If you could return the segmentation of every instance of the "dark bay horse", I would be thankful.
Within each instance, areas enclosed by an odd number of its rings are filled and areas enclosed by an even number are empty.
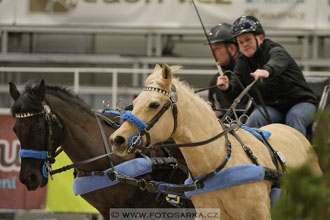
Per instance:
[[[56,86],[51,86],[45,85],[44,80],[37,82],[28,82],[22,94],[18,91],[15,84],[10,83],[10,94],[15,102],[11,108],[12,114],[16,119],[14,130],[21,144],[21,150],[46,151],[50,154],[54,154],[57,147],[61,146],[64,151],[74,163],[98,156],[106,153],[95,114],[79,97],[73,94],[66,89]],[[156,200],[157,194],[142,191],[136,186],[125,184],[118,184],[111,187],[101,189],[88,193],[81,196],[99,211],[105,219],[109,219],[109,208],[133,208],[174,207],[166,202]],[[28,190],[35,190],[46,185],[49,179],[43,177],[42,170],[44,160],[25,157],[21,159],[20,181],[25,184]],[[181,183],[187,178],[186,174],[182,170],[177,170],[172,173],[172,171],[165,171],[144,175],[143,178],[147,179],[157,179],[161,181],[173,181]],[[89,171],[101,171],[110,168],[109,162],[109,158],[105,157],[90,163],[82,165],[78,169]],[[57,117],[51,119],[52,123],[50,128],[47,124],[45,112],[45,105],[49,106],[49,110]],[[102,121],[101,123],[107,137],[111,135],[115,130]],[[111,154],[111,160],[114,165],[124,162],[124,159]],[[180,157],[182,162],[184,162],[182,155],[178,152],[170,151],[176,158]],[[164,156],[163,151],[157,151],[155,155]],[[109,115],[110,119],[117,120],[115,115]],[[171,180],[168,179],[173,174]]]

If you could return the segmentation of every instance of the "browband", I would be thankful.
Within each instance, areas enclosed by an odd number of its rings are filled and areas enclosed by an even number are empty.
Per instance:
[[[170,92],[159,88],[153,87],[148,86],[147,88],[146,86],[144,90],[149,91],[155,91],[163,94],[169,97],[170,97]]]

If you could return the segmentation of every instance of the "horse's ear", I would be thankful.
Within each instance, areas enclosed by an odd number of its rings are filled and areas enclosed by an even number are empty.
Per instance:
[[[162,69],[160,65],[158,64],[156,64],[153,72],[157,72],[155,71],[160,70]]]
[[[9,90],[10,94],[14,101],[15,101],[20,97],[20,93],[17,88],[15,84],[11,82],[9,82]]]
[[[176,72],[178,70],[182,69],[182,66],[180,65],[174,65],[170,66],[170,67],[172,71],[172,72]]]
[[[39,85],[39,91],[40,95],[42,98],[43,100],[45,98],[46,86],[44,80],[45,79],[42,79]]]
[[[162,67],[162,75],[163,79],[172,79],[172,77],[173,73],[171,68],[166,64],[163,64]]]

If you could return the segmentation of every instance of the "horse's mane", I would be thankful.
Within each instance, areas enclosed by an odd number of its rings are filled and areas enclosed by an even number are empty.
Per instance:
[[[48,84],[46,91],[46,93],[57,97],[69,103],[69,104],[73,104],[77,106],[87,113],[92,113],[90,106],[87,105],[80,97],[75,94],[72,93],[72,89],[71,91],[70,89],[58,86],[49,86]]]
[[[172,80],[172,84],[173,84],[178,87],[181,87],[184,92],[185,90],[185,96],[189,96],[191,98],[189,99],[194,98],[197,103],[196,104],[199,108],[204,107],[207,112],[212,115],[216,118],[215,112],[212,109],[210,105],[208,105],[206,101],[197,94],[194,91],[187,82],[178,78],[173,76]],[[145,82],[145,86],[151,86],[156,85],[163,89],[167,88],[167,83],[165,78],[165,80],[160,77],[162,70],[159,65],[157,69],[157,66],[154,71],[151,75],[149,75]],[[175,66],[170,66],[171,70],[174,72],[181,69],[182,67],[178,65],[173,65]]]
[[[206,101],[197,94],[196,94],[191,86],[185,81],[180,80],[179,78],[173,77],[172,82],[176,87],[181,87],[182,89],[182,91],[186,91],[184,95],[187,96],[189,96],[189,100],[191,100],[193,97],[196,102],[196,104],[199,108],[201,107],[205,107],[205,110],[208,109],[208,113],[215,116],[216,117],[215,113],[212,109],[210,105],[208,105]],[[205,115],[205,112],[204,113]]]
[[[40,96],[37,92],[33,85],[30,84],[26,85],[26,86],[24,91],[20,97],[14,104],[11,108],[11,110],[13,117],[16,113],[29,112],[38,112],[42,111],[42,101]],[[74,105],[78,107],[83,111],[87,113],[92,114],[92,112],[89,106],[78,96],[72,93],[72,91],[67,88],[66,88],[59,86],[54,86],[46,85],[46,94],[48,94],[57,97],[71,105]]]

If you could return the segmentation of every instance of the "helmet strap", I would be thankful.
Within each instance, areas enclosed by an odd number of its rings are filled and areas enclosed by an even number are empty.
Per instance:
[[[259,47],[258,39],[257,38],[255,34],[254,35],[254,36],[256,44],[256,49],[255,53],[258,51]]]
[[[229,48],[231,43],[232,44],[234,43],[227,42],[225,43],[226,47],[226,50],[230,57],[230,63],[233,62],[235,57],[237,56],[239,49],[238,49],[236,44],[234,44],[236,49],[235,54],[234,52],[233,56]]]

